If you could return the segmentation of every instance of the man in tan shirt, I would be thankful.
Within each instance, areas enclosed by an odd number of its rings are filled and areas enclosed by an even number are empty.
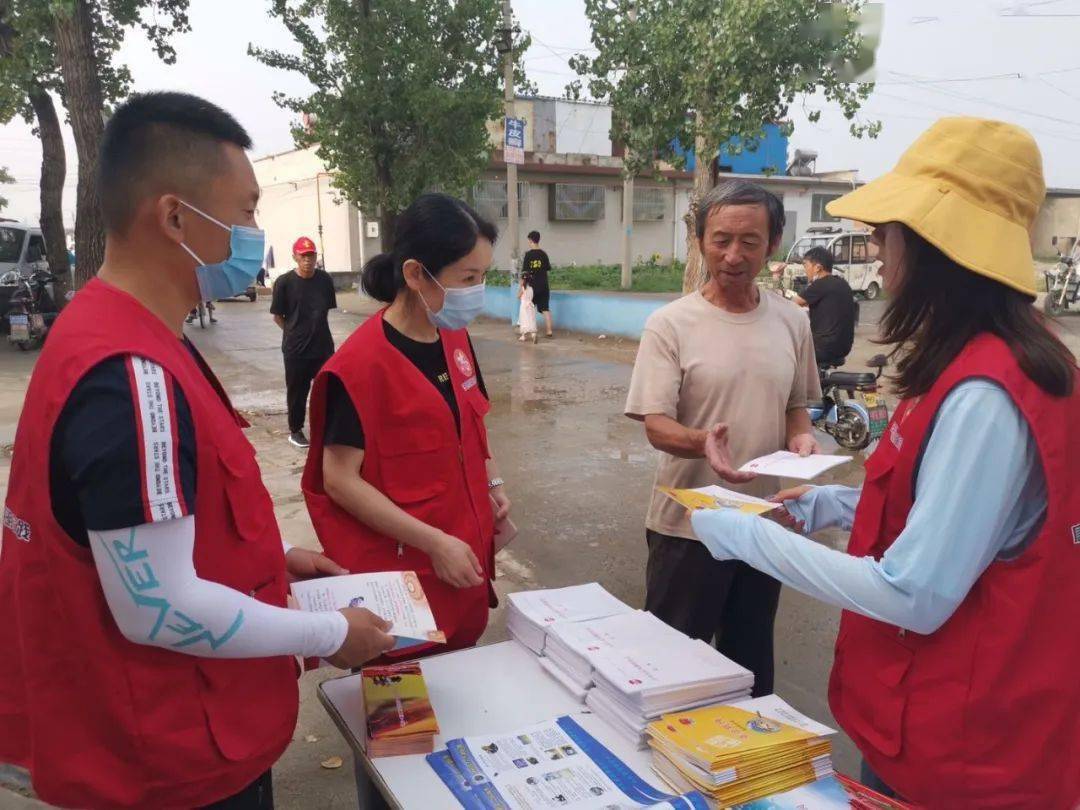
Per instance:
[[[793,304],[773,293],[760,291],[754,280],[779,245],[784,224],[783,203],[765,189],[744,181],[731,181],[712,190],[700,203],[696,231],[709,279],[702,289],[663,307],[650,317],[643,332],[630,387],[625,415],[644,422],[648,441],[661,452],[655,485],[681,488],[706,486],[724,478],[732,488],[765,497],[779,489],[776,478],[747,476],[734,471],[748,460],[782,449],[808,454],[818,451],[805,405],[821,396],[809,319]],[[773,692],[773,625],[781,584],[739,561],[716,561],[695,537],[683,508],[654,491],[646,521],[648,552],[646,609],[689,636],[716,643],[720,652],[755,672],[755,696]]]

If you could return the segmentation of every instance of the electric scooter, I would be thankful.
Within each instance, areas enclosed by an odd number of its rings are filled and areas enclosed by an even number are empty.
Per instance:
[[[867,364],[877,372],[851,372],[835,370],[843,365],[843,361],[819,367],[823,402],[810,405],[807,409],[813,424],[833,437],[841,447],[851,450],[863,450],[874,440],[883,435],[888,423],[888,408],[879,390],[878,381],[887,362],[885,355],[875,355]]]

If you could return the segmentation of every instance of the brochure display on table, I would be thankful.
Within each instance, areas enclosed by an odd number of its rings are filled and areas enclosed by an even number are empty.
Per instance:
[[[676,790],[699,790],[720,806],[725,807],[775,794],[832,775],[831,748],[829,738],[835,731],[797,712],[774,694],[733,705],[719,705],[666,715],[648,726],[649,744],[653,750],[653,768],[662,779]]]
[[[562,588],[517,592],[508,595],[507,627],[512,637],[537,654],[543,654],[547,630],[560,623],[587,621],[633,611],[633,609],[613,596],[596,582]]]
[[[544,810],[548,808],[566,808],[570,810],[608,810],[614,808],[663,807],[675,810],[706,810],[709,806],[698,792],[676,797],[654,788],[587,732],[569,715],[509,733],[449,740],[446,750],[430,754],[427,760],[466,810]]]
[[[596,593],[584,600],[582,591],[574,594],[574,611],[561,611],[566,618],[559,620],[549,604],[565,604],[568,600],[557,591],[530,593],[531,605],[546,605],[548,612],[537,612],[526,646],[538,654],[541,668],[641,750],[647,747],[646,728],[650,722],[669,712],[747,698],[753,686],[752,673],[719,653],[714,647],[675,630],[649,613],[629,608],[600,589],[604,598],[596,599]],[[582,618],[597,612],[610,613],[596,618]]]
[[[646,612],[635,611],[595,584],[511,595],[511,617],[528,643],[515,641],[478,647],[326,681],[318,686],[319,698],[353,750],[360,807],[382,806],[378,794],[393,808],[462,806],[468,810],[546,810],[550,808],[621,810],[648,807],[697,810],[748,803],[755,810],[767,808],[898,810],[902,804],[879,803],[872,792],[833,776],[829,738],[833,731],[800,714],[774,695],[748,700],[753,675],[709,646],[674,631]],[[309,598],[309,606],[334,604],[341,597],[330,588]],[[849,805],[837,804],[842,792],[852,798]]]

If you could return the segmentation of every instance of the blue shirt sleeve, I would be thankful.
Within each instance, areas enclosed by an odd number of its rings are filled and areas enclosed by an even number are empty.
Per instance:
[[[905,528],[880,561],[853,557],[792,533],[771,522],[729,510],[696,512],[691,521],[696,533],[717,559],[740,559],[795,588],[828,603],[920,633],[933,633],[951,616],[983,571],[996,557],[1009,558],[1021,552],[1040,527],[1047,505],[1044,475],[1030,428],[1006,392],[992,382],[979,380],[962,383],[943,402],[917,472],[915,500]],[[798,505],[800,510],[814,506],[805,495]]]
[[[784,506],[795,518],[803,523],[807,532],[812,533],[824,528],[836,526],[848,531],[852,528],[857,504],[861,494],[861,489],[837,485],[815,487],[798,499],[785,501]]]

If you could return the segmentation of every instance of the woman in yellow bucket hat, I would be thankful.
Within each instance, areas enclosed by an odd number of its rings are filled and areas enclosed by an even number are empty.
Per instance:
[[[872,224],[891,301],[882,322],[882,342],[894,345],[895,386],[902,400],[867,466],[862,490],[833,486],[788,489],[774,497],[808,532],[836,524],[852,531],[847,554],[818,544],[769,521],[728,510],[697,512],[692,521],[696,533],[717,559],[739,559],[805,593],[844,609],[829,690],[831,709],[864,756],[864,781],[922,806],[948,808],[1074,808],[1080,798],[1080,635],[1075,626],[1080,604],[1080,436],[1074,423],[1080,416],[1076,361],[1033,308],[1035,275],[1029,233],[1045,194],[1040,152],[1029,133],[1008,123],[951,117],[937,122],[906,151],[893,171],[829,204],[830,214]]]

